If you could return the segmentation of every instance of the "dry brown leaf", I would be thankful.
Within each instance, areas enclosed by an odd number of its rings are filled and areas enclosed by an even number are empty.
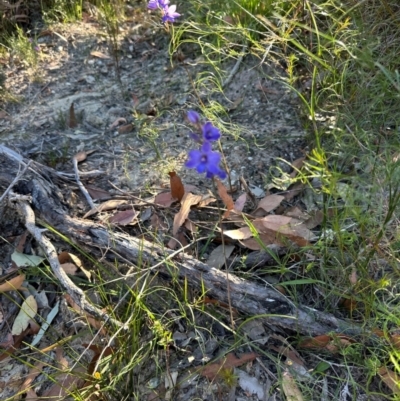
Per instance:
[[[25,330],[19,335],[13,337],[13,344],[9,346],[1,353],[0,354],[0,361],[4,360],[14,353],[21,345],[26,336],[32,334],[31,328],[29,327]]]
[[[42,373],[42,369],[45,364],[44,362],[39,361],[38,360],[30,370],[26,377],[25,381],[23,382],[21,386],[20,391],[23,392],[27,391],[33,381],[38,375]]]
[[[127,122],[126,118],[120,117],[118,118],[110,125],[110,129],[114,129],[115,128],[121,124],[126,124]]]
[[[257,208],[252,214],[252,215],[257,216],[264,216],[265,214],[270,212],[280,205],[284,197],[280,195],[274,194],[270,195],[268,195],[259,201]]]
[[[58,256],[58,260],[60,264],[62,264],[66,263],[71,262],[71,259],[69,253],[66,251],[62,251]]]
[[[215,178],[216,184],[217,182],[217,187],[218,193],[220,197],[225,205],[227,209],[228,210],[224,213],[223,218],[226,218],[234,208],[234,202],[232,198],[228,193],[227,189],[219,179]]]
[[[87,151],[81,151],[76,154],[75,154],[73,158],[77,160],[78,163],[83,161],[86,160],[87,156],[96,151],[94,150],[91,150]]]
[[[301,193],[305,186],[306,185],[301,182],[297,182],[290,187],[289,188],[283,196],[284,196],[285,200],[290,201],[296,196]]]
[[[42,394],[42,399],[56,399],[61,400],[75,390],[83,387],[85,381],[81,377],[85,372],[84,367],[79,367],[75,369],[70,373],[63,373],[55,377],[55,383]]]
[[[184,187],[180,178],[176,173],[177,172],[169,172],[171,193],[172,197],[181,201],[184,195],[185,191]]]
[[[302,167],[304,163],[305,159],[305,157],[301,157],[292,162],[291,164],[294,169],[290,174],[291,179],[292,178],[295,178],[299,172],[299,171]]]
[[[66,299],[68,303],[74,310],[80,314],[85,316],[87,320],[95,329],[100,330],[101,335],[106,335],[106,331],[102,322],[89,315],[89,314],[81,309],[79,305],[78,306],[69,294],[64,294],[64,298]]]
[[[109,192],[97,187],[93,186],[85,186],[90,195],[93,200],[107,200],[111,198],[111,194]]]
[[[94,370],[98,361],[101,355],[104,358],[114,354],[116,350],[112,347],[108,346],[104,347],[100,345],[94,344],[83,344],[84,347],[89,349],[93,351],[94,353],[93,357],[89,365],[88,370],[88,374],[91,375],[94,373]]]
[[[354,297],[350,296],[350,298],[343,298],[340,300],[339,301],[339,306],[351,312],[354,312],[357,308],[358,305],[356,299],[355,301]]]
[[[131,123],[123,125],[118,128],[118,133],[121,134],[129,133],[129,132],[133,131],[134,127],[135,126]]]
[[[379,368],[378,373],[384,383],[391,389],[394,394],[400,394],[400,378],[395,372],[391,370],[386,367],[382,366],[383,367]]]
[[[249,227],[241,227],[243,228],[232,230],[227,230],[223,232],[223,234],[233,239],[240,240],[244,240],[252,237],[253,235],[250,230]]]
[[[186,219],[184,225],[187,230],[192,233],[196,233],[198,230],[198,229],[195,223],[190,220],[191,219]]]
[[[310,219],[310,215],[297,206],[293,206],[285,211],[284,215],[286,216],[295,218],[304,222]]]
[[[28,234],[28,232],[26,229],[20,237],[18,241],[18,243],[16,247],[16,250],[21,253],[24,253],[24,248]]]
[[[258,241],[254,238],[245,239],[240,241],[241,244],[249,249],[254,250],[254,251],[264,249],[266,246],[274,244],[278,244],[279,245],[276,240],[276,236],[274,234],[266,233],[264,233],[259,235]],[[265,246],[260,246],[260,242],[264,245]]]
[[[244,193],[243,194],[239,196],[239,198],[235,201],[234,206],[234,210],[237,212],[242,212],[244,207],[247,200],[247,195],[248,194]]]
[[[176,199],[173,198],[171,192],[164,192],[155,196],[154,203],[165,207],[170,207],[175,201],[176,203]]]
[[[270,215],[263,218],[254,220],[253,223],[259,233],[266,234],[274,233],[278,242],[282,242],[282,236],[286,237],[300,246],[305,246],[309,244],[309,242],[313,236],[313,234],[301,221],[287,216],[275,215]]]
[[[198,206],[199,208],[207,206],[207,205],[216,201],[216,199],[208,195],[204,195],[206,196],[203,196],[202,201],[199,202]],[[186,189],[186,185],[185,188],[185,192],[190,192]]]
[[[188,216],[190,211],[190,207],[197,204],[201,201],[202,197],[201,195],[195,195],[189,192],[190,193],[185,193],[182,199],[181,203],[181,207],[179,211],[175,216],[174,218],[173,229],[173,236],[175,237],[179,229],[182,225]]]
[[[282,376],[282,389],[286,397],[286,401],[303,401],[303,397],[294,379],[291,374],[287,371],[285,371]]]
[[[86,213],[82,218],[86,218],[92,215],[100,212],[114,209],[123,205],[127,205],[129,201],[123,200],[109,200],[92,209]]]
[[[170,239],[167,245],[168,247],[169,248],[174,250],[180,247],[184,247],[189,244],[183,232],[178,232],[176,236]]]
[[[269,345],[268,348],[274,350],[280,354],[284,355],[285,357],[289,359],[294,363],[301,366],[305,366],[304,362],[298,352],[286,346],[280,345],[282,346],[277,347],[273,345]]]
[[[103,59],[110,59],[110,56],[103,53],[99,51],[91,51],[91,56]]]
[[[151,227],[156,230],[166,230],[167,228],[166,223],[165,225],[164,219],[160,218],[160,216],[156,213],[154,213],[151,217],[150,219]]]
[[[77,127],[78,123],[75,114],[74,107],[74,103],[72,102],[70,106],[69,113],[69,126],[70,128],[74,128]]]
[[[81,260],[75,255],[66,251],[62,251],[58,256],[58,259],[61,265],[67,264],[71,264],[76,267],[79,268],[89,281],[91,281],[91,273],[87,270],[84,267]],[[76,271],[72,273],[72,265],[70,268],[68,265],[67,269],[71,268],[71,271],[66,273],[72,274],[76,274]]]
[[[20,274],[6,281],[1,284],[0,285],[0,293],[5,292],[16,290],[20,289],[22,284],[25,279],[25,274]]]
[[[342,349],[354,343],[356,341],[348,336],[342,335],[320,335],[315,337],[302,340],[297,346],[301,348],[316,349],[324,349],[332,353],[336,353]]]
[[[124,226],[132,223],[138,215],[139,214],[136,210],[132,209],[130,209],[118,212],[109,218],[108,221],[111,224],[118,224]]]
[[[324,215],[323,211],[318,210],[313,213],[312,214],[310,218],[304,222],[305,226],[309,229],[312,229],[318,226],[322,223],[324,219]]]
[[[241,355],[238,359],[233,353],[229,353],[223,358],[219,361],[215,363],[211,363],[200,370],[201,375],[207,378],[211,381],[216,379],[221,370],[230,369],[240,366],[257,358],[257,353],[249,353]]]
[[[71,275],[75,275],[78,269],[76,265],[72,263],[62,263],[64,264],[60,264],[60,265],[65,272],[66,273]]]

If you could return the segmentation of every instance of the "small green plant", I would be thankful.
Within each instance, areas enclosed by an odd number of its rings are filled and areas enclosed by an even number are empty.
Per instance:
[[[24,32],[21,27],[16,26],[16,33],[12,35],[9,39],[9,46],[11,50],[11,57],[18,59],[22,63],[29,67],[36,67],[39,59],[39,55],[40,49],[35,40],[36,39],[28,38]]]

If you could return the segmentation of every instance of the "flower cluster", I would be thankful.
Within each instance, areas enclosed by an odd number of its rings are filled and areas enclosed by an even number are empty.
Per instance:
[[[176,5],[173,5],[169,6],[169,0],[150,0],[148,4],[148,9],[152,10],[159,9],[161,10],[162,14],[162,22],[165,23],[168,21],[170,22],[174,22],[176,18],[180,16],[180,14],[176,12]]]
[[[219,167],[221,156],[219,152],[212,151],[212,146],[211,142],[217,141],[221,135],[219,130],[213,126],[211,122],[201,123],[199,114],[194,111],[189,111],[187,115],[188,119],[197,129],[202,135],[193,132],[189,134],[191,138],[201,145],[200,150],[192,150],[188,152],[189,160],[184,164],[188,168],[195,168],[199,174],[206,173],[206,178],[212,178],[216,175],[222,179],[226,178],[226,172]]]

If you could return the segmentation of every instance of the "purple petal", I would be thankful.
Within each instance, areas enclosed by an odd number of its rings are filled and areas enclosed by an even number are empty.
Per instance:
[[[201,161],[203,154],[201,151],[197,150],[191,150],[189,153],[189,159],[185,164],[186,167],[189,168],[195,168]]]
[[[194,124],[196,124],[200,122],[200,117],[198,113],[192,110],[189,110],[187,114],[187,117],[190,122]]]
[[[212,146],[210,142],[204,142],[201,148],[201,151],[204,153],[208,153],[212,151]]]
[[[153,10],[158,8],[159,2],[158,0],[150,0],[148,4],[147,8]]]
[[[218,166],[218,163],[219,165],[221,159],[221,155],[217,152],[209,152],[207,155],[208,165],[213,165]]]
[[[221,136],[220,132],[217,128],[213,126],[211,122],[207,122],[202,126],[203,138],[207,141],[217,141],[220,137]]]

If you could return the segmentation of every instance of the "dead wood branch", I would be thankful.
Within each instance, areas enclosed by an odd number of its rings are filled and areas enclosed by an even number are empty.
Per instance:
[[[183,253],[177,253],[153,243],[127,235],[110,231],[102,225],[86,220],[70,217],[58,196],[59,190],[53,185],[36,173],[28,182],[18,182],[18,189],[20,193],[32,196],[32,204],[38,219],[53,227],[58,231],[76,242],[85,249],[89,249],[94,254],[108,257],[112,260],[120,256],[122,263],[128,260],[136,264],[140,259],[143,265],[166,276],[188,281],[193,287],[206,289],[208,295],[227,304],[227,277],[229,281],[232,306],[247,316],[259,316],[267,324],[291,330],[304,335],[318,335],[330,332],[343,333],[352,335],[361,333],[361,328],[327,313],[322,312],[303,306],[296,306],[286,297],[274,289],[251,281],[245,280],[211,267]]]

